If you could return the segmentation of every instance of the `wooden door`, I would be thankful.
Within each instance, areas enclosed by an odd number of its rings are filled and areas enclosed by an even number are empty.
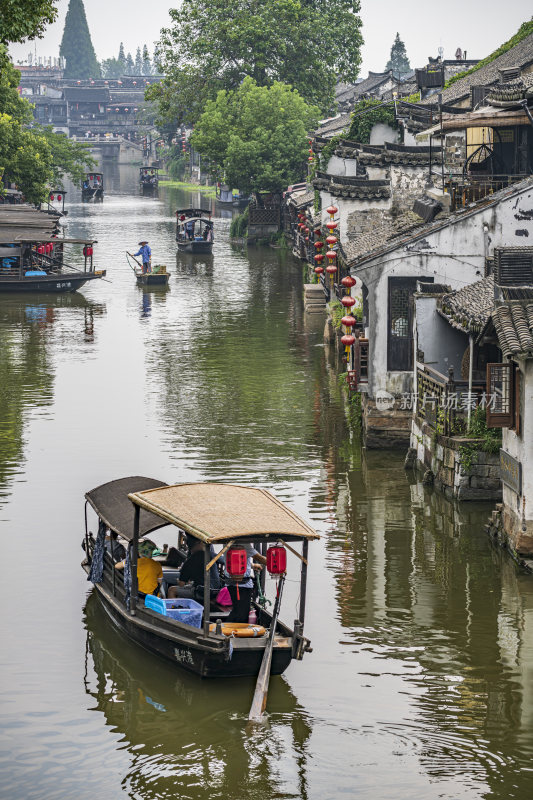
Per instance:
[[[417,277],[390,277],[388,284],[388,340],[387,365],[388,371],[408,371],[413,369],[413,306],[412,297],[416,287]],[[425,282],[431,280],[424,277]]]

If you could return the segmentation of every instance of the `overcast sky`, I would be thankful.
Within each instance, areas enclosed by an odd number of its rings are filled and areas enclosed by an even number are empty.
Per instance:
[[[365,43],[363,48],[361,76],[366,77],[368,70],[382,71],[389,57],[390,49],[397,30],[405,43],[412,67],[425,65],[429,55],[437,56],[439,46],[444,47],[444,58],[453,58],[458,47],[467,50],[467,58],[483,58],[514,34],[521,24],[533,15],[533,3],[529,0],[457,0],[446,0],[437,4],[421,0],[361,0],[361,13]],[[120,40],[134,57],[136,48],[146,43],[151,51],[161,28],[169,23],[168,8],[179,4],[174,0],[150,0],[146,3],[138,0],[85,0],[85,7],[93,43],[98,59],[117,56]],[[38,56],[58,56],[68,0],[59,0],[59,18],[42,40],[12,47],[11,52],[15,60],[25,60],[29,51],[35,48]]]

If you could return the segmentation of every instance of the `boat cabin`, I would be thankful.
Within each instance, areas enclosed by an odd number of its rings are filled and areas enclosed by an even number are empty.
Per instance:
[[[169,485],[153,479],[137,476],[110,482],[86,493],[85,569],[103,605],[115,624],[135,641],[184,668],[205,677],[258,675],[267,641],[272,637],[272,674],[282,674],[292,659],[301,659],[311,643],[303,636],[309,541],[319,538],[317,533],[295,513],[265,490],[227,484],[205,483]],[[277,619],[286,575],[301,582],[297,615],[292,628]],[[186,597],[180,587],[180,576],[189,575],[194,560],[197,578],[192,585],[193,597]],[[244,595],[257,621],[234,622],[236,606],[241,610]],[[165,543],[174,543],[172,563],[168,563],[170,551],[161,545],[158,552],[146,548],[157,530]],[[147,594],[139,591],[140,581],[145,589],[147,570],[159,575],[157,587]],[[98,535],[89,532],[88,507],[97,513]]]
[[[151,193],[158,188],[159,174],[159,169],[155,167],[148,167],[144,166],[140,168],[139,176],[140,186],[144,193]]]
[[[214,224],[211,218],[211,212],[203,209],[192,208],[194,209],[181,209],[176,212],[176,238],[178,245],[178,249],[186,252],[199,253],[211,252],[214,239]]]
[[[98,201],[103,200],[104,194],[104,185],[103,174],[98,172],[87,173],[82,185],[82,201]]]

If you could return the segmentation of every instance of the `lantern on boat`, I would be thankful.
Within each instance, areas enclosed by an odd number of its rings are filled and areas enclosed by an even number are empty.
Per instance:
[[[330,232],[334,231],[338,226],[338,222],[337,222],[333,220],[329,220],[326,224],[326,226]]]
[[[316,250],[319,251],[324,247],[324,243],[322,241],[318,241],[314,243],[314,245]]]
[[[336,206],[332,205],[326,209],[326,213],[328,213],[329,214],[332,219],[336,213],[337,213],[338,209]]]
[[[279,576],[286,573],[287,565],[287,553],[285,547],[278,545],[268,547],[266,555],[266,565],[268,572],[272,575]]]
[[[336,243],[337,245],[337,237],[331,235],[326,238],[326,242],[331,249]]]
[[[226,571],[231,578],[240,578],[245,575],[247,566],[247,554],[245,549],[232,547],[228,551],[226,555]]]
[[[57,197],[58,202],[61,202],[62,199],[62,195],[60,194],[58,194]],[[53,197],[52,198],[53,200]]]
[[[317,264],[321,264],[322,263],[324,259],[324,255],[322,254],[318,254],[314,256],[314,259]]]
[[[53,201],[55,200],[55,196],[56,195],[52,194],[50,196],[50,201],[54,202]],[[60,199],[59,197],[58,195],[58,199]]]

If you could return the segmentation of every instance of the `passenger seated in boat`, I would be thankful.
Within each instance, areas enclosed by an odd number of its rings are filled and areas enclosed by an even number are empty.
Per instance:
[[[161,564],[153,559],[148,557],[140,557],[137,562],[138,596],[143,597],[149,594],[158,595],[160,585],[163,578],[163,572]],[[125,561],[123,560],[115,565],[115,569],[124,569]]]
[[[194,599],[198,599],[199,591],[204,584],[204,546],[202,541],[190,536],[187,539],[189,550],[189,555],[181,568],[177,586],[171,586],[168,591],[168,595],[169,599],[179,597]],[[217,568],[213,567],[210,571],[210,587],[212,592],[217,592],[220,588],[220,580]]]

